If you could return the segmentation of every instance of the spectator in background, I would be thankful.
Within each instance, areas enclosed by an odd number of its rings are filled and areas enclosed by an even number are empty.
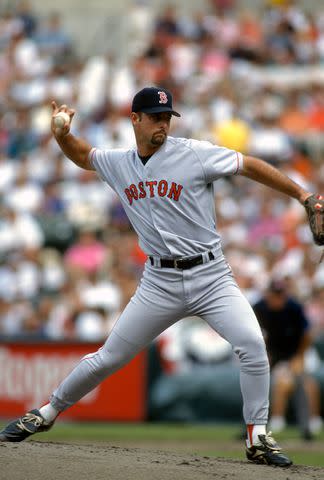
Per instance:
[[[234,58],[258,63],[262,57],[263,53],[263,33],[261,25],[256,15],[252,11],[246,10],[241,13],[238,24],[238,28],[239,32],[235,39],[235,43],[231,44],[230,53],[231,57]]]
[[[3,254],[18,249],[39,248],[43,246],[44,242],[44,234],[41,229],[36,220],[28,213],[23,212],[19,213],[10,208],[5,208],[2,212],[0,223],[0,252]]]
[[[7,338],[13,337],[18,338],[25,333],[25,322],[29,323],[28,322],[28,318],[33,314],[33,310],[31,304],[27,301],[17,300],[13,303],[7,300],[1,299],[0,302],[0,333],[2,337]]]
[[[258,205],[258,211],[255,215],[253,222],[251,222],[249,230],[248,237],[250,244],[256,247],[259,245],[272,243],[275,242],[283,242],[282,233],[282,227],[279,216],[275,214],[274,210],[274,206],[272,202],[268,198],[264,198]]]
[[[26,316],[23,321],[21,327],[19,334],[19,338],[22,340],[43,340],[47,338],[46,333],[44,329],[43,319],[42,318],[37,310],[32,310]]]
[[[286,105],[281,113],[279,121],[279,125],[290,137],[293,142],[298,145],[303,145],[303,140],[304,136],[309,124],[307,117],[300,104],[300,100],[299,98],[298,91],[293,92],[289,95],[287,95],[286,101]]]
[[[15,13],[14,9],[9,8],[5,8],[1,13],[0,24],[0,43],[1,49],[9,45],[13,37],[19,33],[23,31],[23,23],[21,19]]]
[[[105,258],[106,250],[104,245],[101,241],[97,240],[95,232],[88,230],[79,231],[78,239],[75,244],[68,248],[64,256],[65,266],[71,271],[77,274],[97,272],[99,268],[103,265]]]
[[[254,310],[263,332],[266,342],[270,365],[272,372],[271,410],[270,427],[273,432],[280,432],[286,425],[285,417],[287,412],[288,402],[294,392],[296,400],[296,416],[304,439],[310,439],[312,435],[318,433],[322,426],[322,420],[320,416],[320,405],[319,388],[316,382],[308,373],[305,366],[305,356],[312,343],[309,328],[309,323],[305,315],[302,305],[289,296],[285,282],[278,280],[272,280],[263,298],[254,305]]]
[[[104,309],[100,308],[83,308],[81,312],[79,312],[73,320],[74,326],[74,337],[84,341],[94,341],[92,342],[102,341],[106,337],[110,330],[107,327],[107,315]]]
[[[28,153],[35,149],[37,145],[37,139],[34,133],[31,128],[29,116],[29,111],[26,109],[21,109],[20,111],[16,112],[14,128],[10,129],[8,137],[7,149],[7,153],[10,158],[19,159],[19,157]]]
[[[165,45],[168,45],[180,32],[175,8],[171,5],[168,5],[157,19],[156,21],[155,30],[160,36],[164,38]]]
[[[70,38],[62,24],[62,18],[58,12],[52,12],[49,16],[47,20],[46,24],[41,25],[37,33],[36,37],[36,41],[38,46],[40,50],[43,54],[51,54],[54,58],[58,59],[63,57],[69,51],[72,46]]]
[[[248,124],[237,116],[233,116],[232,118],[219,123],[215,130],[216,137],[217,143],[231,149],[231,148],[244,153],[248,151],[249,138],[250,134],[250,129]]]
[[[17,171],[17,175],[11,189],[10,196],[5,200],[8,206],[17,212],[34,213],[40,208],[44,197],[44,192],[40,185],[35,182],[30,181],[29,176],[28,165],[22,158]]]
[[[17,14],[18,18],[22,21],[23,25],[24,31],[27,37],[32,37],[35,32],[37,25],[37,19],[35,14],[33,13],[32,8],[29,1],[27,0],[23,0],[18,3],[17,8]]]
[[[249,150],[253,155],[261,157],[270,163],[277,165],[283,162],[288,161],[291,159],[293,152],[292,147],[287,134],[278,126],[279,112],[271,111],[267,112],[263,111],[259,119],[258,124],[252,131],[249,144]],[[271,109],[276,107],[270,107]]]
[[[44,193],[44,199],[40,208],[39,212],[46,217],[49,216],[49,217],[54,216],[60,214],[64,212],[65,206],[63,201],[59,192],[58,184],[55,182],[49,182],[44,185],[43,189]]]
[[[17,172],[17,167],[14,162],[10,162],[10,161],[4,153],[4,152],[0,150],[0,194],[3,195],[7,192],[11,190],[12,186],[14,183]]]

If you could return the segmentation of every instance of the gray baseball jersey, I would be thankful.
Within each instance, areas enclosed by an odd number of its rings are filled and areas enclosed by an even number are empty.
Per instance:
[[[153,262],[146,262],[144,273],[136,292],[120,316],[103,346],[98,351],[84,357],[79,364],[54,392],[50,402],[58,411],[68,408],[94,388],[105,378],[123,366],[138,352],[169,326],[182,318],[197,315],[203,319],[224,338],[230,342],[240,361],[240,373],[244,418],[247,424],[266,424],[268,414],[269,366],[260,328],[252,309],[238,287],[223,255],[216,226],[214,206],[214,181],[221,177],[238,173],[243,165],[242,154],[206,142],[168,137],[166,141],[144,166],[135,149],[125,150],[91,150],[90,157],[93,165],[103,180],[109,184],[119,195],[127,214],[139,237],[140,244],[144,252],[153,257]],[[201,254],[203,262],[188,269],[170,268],[162,264],[161,257],[181,257]]]
[[[196,254],[216,247],[221,242],[216,227],[215,218],[213,182],[221,176],[237,174],[242,166],[242,155],[232,150],[214,145],[208,142],[189,139],[168,137],[167,141],[144,165],[138,156],[136,148],[129,150],[100,150],[94,149],[90,152],[92,163],[102,179],[110,185],[120,197],[127,214],[139,238],[139,243],[146,255],[159,255],[165,257],[173,257]]]

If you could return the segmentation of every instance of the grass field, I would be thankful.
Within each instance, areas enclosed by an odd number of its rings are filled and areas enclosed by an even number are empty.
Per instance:
[[[44,441],[55,442],[107,442],[119,445],[126,445],[156,449],[177,451],[190,453],[203,456],[245,459],[243,441],[237,439],[240,432],[240,427],[236,425],[204,424],[186,424],[182,425],[176,424],[154,423],[131,424],[119,423],[68,423],[58,422],[50,432],[39,434],[35,439]],[[293,459],[295,464],[318,466],[324,466],[323,452],[324,448],[324,432],[311,442],[302,441],[296,428],[291,427],[275,437]]]

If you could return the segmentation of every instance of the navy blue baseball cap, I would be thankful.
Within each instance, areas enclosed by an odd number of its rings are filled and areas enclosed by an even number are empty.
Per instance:
[[[166,89],[157,87],[145,87],[136,94],[133,99],[132,106],[132,112],[156,113],[165,112],[169,112],[173,115],[178,117],[182,116],[178,112],[174,111],[172,107],[172,96],[171,92]]]

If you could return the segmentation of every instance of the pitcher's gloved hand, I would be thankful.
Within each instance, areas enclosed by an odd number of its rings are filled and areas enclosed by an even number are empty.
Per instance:
[[[304,203],[305,208],[307,213],[310,226],[313,236],[314,240],[317,245],[324,245],[324,196],[316,194],[313,194],[306,199]]]

